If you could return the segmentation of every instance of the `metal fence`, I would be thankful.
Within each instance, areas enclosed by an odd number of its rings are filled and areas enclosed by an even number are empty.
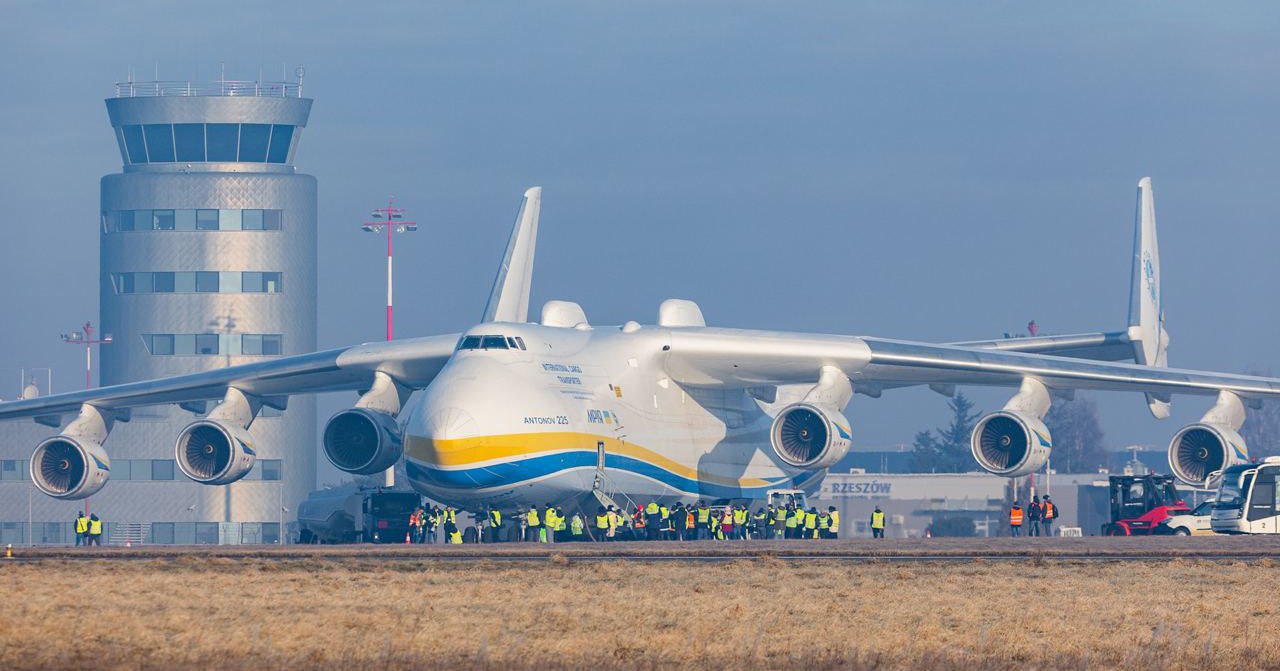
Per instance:
[[[129,545],[273,545],[281,543],[280,524],[276,522],[242,523],[190,522],[104,522],[102,541],[104,545],[124,546]],[[28,524],[24,522],[0,522],[0,546],[11,544],[17,546],[40,545],[44,546],[75,545],[74,522],[53,522]],[[287,535],[292,529],[285,527]],[[286,534],[284,542],[289,542]]]

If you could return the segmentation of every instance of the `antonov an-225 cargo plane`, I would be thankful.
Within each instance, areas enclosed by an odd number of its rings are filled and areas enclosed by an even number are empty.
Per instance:
[[[544,304],[538,324],[526,321],[542,189],[527,190],[481,322],[467,332],[359,345],[197,373],[0,404],[0,419],[31,418],[55,428],[71,417],[61,434],[39,443],[30,462],[32,482],[44,493],[63,500],[87,497],[104,487],[111,471],[104,444],[113,425],[139,406],[174,403],[198,415],[176,438],[176,461],[185,475],[202,484],[231,484],[248,473],[255,459],[252,423],[262,406],[284,408],[289,395],[355,389],[360,399],[327,422],[322,447],[333,465],[352,474],[374,474],[403,458],[412,487],[433,499],[474,510],[487,504],[587,506],[611,493],[662,501],[761,499],[769,489],[813,489],[829,467],[847,453],[855,431],[843,412],[856,392],[873,398],[895,388],[922,384],[949,396],[957,385],[996,385],[1017,390],[1002,409],[980,418],[970,439],[974,459],[987,472],[1006,477],[1023,476],[1044,467],[1053,443],[1043,420],[1053,400],[1083,389],[1142,391],[1153,416],[1167,418],[1173,393],[1217,397],[1201,420],[1176,432],[1169,448],[1169,464],[1181,481],[1207,487],[1223,469],[1249,459],[1239,432],[1248,407],[1280,394],[1280,379],[1167,368],[1153,195],[1149,178],[1139,181],[1128,326],[1119,331],[939,344],[879,338],[707,327],[698,304],[671,299],[660,305],[656,325],[592,326],[579,304],[559,300]]]

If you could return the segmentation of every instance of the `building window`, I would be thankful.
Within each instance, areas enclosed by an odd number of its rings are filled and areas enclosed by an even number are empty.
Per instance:
[[[261,471],[261,479],[265,481],[277,481],[281,480],[282,474],[282,464],[281,460],[275,459],[265,459],[258,462],[262,464]]]
[[[163,210],[136,210],[116,211],[105,213],[107,233],[138,231],[228,231],[232,230],[277,231],[281,229],[282,215],[281,210],[191,209],[167,209]]]
[[[267,124],[241,124],[240,134],[239,157],[239,162],[252,162],[261,163],[266,161],[267,152],[271,126]]]
[[[165,162],[174,162],[174,153],[173,132],[171,124],[147,124],[143,125],[149,163]]]
[[[194,124],[175,124],[173,128],[176,153],[178,162],[205,162],[205,147],[204,124]]]
[[[257,272],[182,271],[178,272],[158,272],[112,273],[111,278],[117,293],[124,294],[170,293],[282,293],[282,274],[278,272]]]
[[[129,125],[123,127],[123,135],[125,142],[130,163],[146,163],[147,159],[146,148],[144,142],[142,128],[140,125]]]
[[[288,125],[273,125],[271,130],[270,147],[267,158],[267,162],[282,164],[286,162],[293,133],[293,127]]]
[[[219,230],[219,217],[218,210],[212,209],[203,209],[199,210],[195,210],[196,216],[196,230],[205,231],[214,231]]]
[[[225,334],[205,333],[203,334],[146,334],[142,336],[143,342],[149,353],[154,356],[230,355],[277,356],[283,354],[282,334]]]
[[[0,481],[18,481],[27,479],[26,472],[26,460],[0,460]]]
[[[166,334],[144,335],[144,339],[148,344],[148,349],[152,355],[174,355],[174,336]]]
[[[122,145],[123,160],[128,164],[164,163],[179,162],[187,163],[206,162],[243,162],[284,164],[288,162],[296,130],[294,126],[275,124],[216,124],[183,123],[167,124],[126,125],[119,129],[118,137]]]
[[[210,162],[235,162],[237,158],[239,131],[239,124],[207,124],[206,128],[207,150],[207,157]]]
[[[175,464],[174,460],[151,460],[151,480],[156,481],[170,481],[174,480],[174,470]]]

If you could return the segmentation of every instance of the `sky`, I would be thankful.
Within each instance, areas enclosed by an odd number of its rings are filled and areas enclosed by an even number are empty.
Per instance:
[[[1279,369],[1280,311],[1275,310],[1280,87],[1280,7],[1274,3],[764,2],[317,2],[117,3],[8,1],[0,28],[0,204],[0,396],[15,396],[21,367],[52,367],[55,392],[82,384],[82,352],[57,338],[97,314],[99,178],[122,168],[103,102],[132,68],[138,79],[192,80],[278,78],[304,64],[304,94],[316,100],[295,164],[319,180],[319,346],[334,347],[383,337],[384,259],[379,243],[357,226],[392,194],[422,229],[397,240],[397,333],[406,336],[459,331],[478,321],[523,189],[541,184],[544,196],[531,315],[548,299],[577,300],[594,324],[652,323],[665,297],[695,299],[712,325],[947,341],[997,337],[1036,320],[1046,334],[1123,328],[1125,324],[1136,182],[1146,174],[1154,179],[1172,365],[1217,370]],[[848,410],[861,448],[909,443],[915,431],[947,422],[946,398],[910,388],[854,401]],[[1097,394],[1108,444],[1164,446],[1179,426],[1197,420],[1212,399],[1178,397],[1172,421],[1154,421],[1138,394]],[[997,409],[1011,392],[973,390],[980,408]],[[320,399],[322,419],[355,399],[349,393]]]

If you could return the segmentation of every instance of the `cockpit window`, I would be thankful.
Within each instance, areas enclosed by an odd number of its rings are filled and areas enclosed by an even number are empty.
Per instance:
[[[520,350],[526,350],[525,344],[522,338],[517,336],[514,340]]]
[[[486,350],[491,349],[508,349],[508,345],[504,336],[496,335],[486,335],[481,337],[481,348]]]
[[[496,334],[494,335],[469,335],[461,338],[457,347],[458,350],[472,350],[481,349],[485,350],[498,349],[505,350],[509,349],[524,350],[522,338],[514,338]]]

